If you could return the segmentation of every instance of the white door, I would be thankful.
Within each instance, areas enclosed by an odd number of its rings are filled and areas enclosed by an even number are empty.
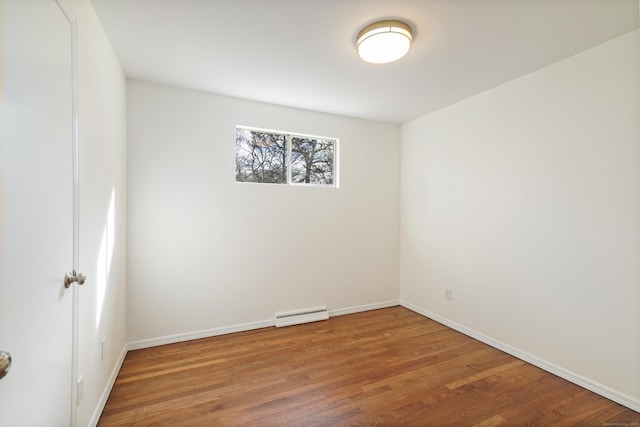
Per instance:
[[[0,426],[68,426],[73,424],[72,390],[73,354],[72,324],[76,284],[66,289],[63,283],[65,273],[74,269],[74,186],[74,118],[72,74],[72,24],[55,0],[0,0],[2,23],[2,71],[0,75],[2,103],[1,188],[1,214],[0,351],[10,352],[12,359],[11,370],[0,381]]]

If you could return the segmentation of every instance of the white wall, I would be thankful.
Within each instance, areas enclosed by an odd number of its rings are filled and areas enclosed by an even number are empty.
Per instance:
[[[640,158],[640,45],[636,31],[436,112],[402,125],[401,176],[401,298],[408,306],[526,356],[635,407],[640,408]],[[445,287],[453,289],[453,301],[444,300]]]
[[[87,275],[87,282],[80,290],[79,345],[78,374],[84,376],[84,397],[78,407],[77,426],[89,425],[96,422],[110,388],[114,372],[119,366],[127,342],[126,329],[126,126],[126,81],[120,65],[88,0],[72,0],[71,5],[78,22],[80,171],[80,270]],[[104,360],[101,360],[101,341],[106,338]]]
[[[271,323],[275,312],[325,305],[331,310],[399,301],[399,126],[321,114],[134,81],[128,81],[128,220],[129,290],[128,297],[129,341],[153,343],[176,334],[181,340],[201,330],[204,335],[240,324],[249,327]],[[340,188],[317,188],[235,183],[235,125],[248,126],[340,138]]]

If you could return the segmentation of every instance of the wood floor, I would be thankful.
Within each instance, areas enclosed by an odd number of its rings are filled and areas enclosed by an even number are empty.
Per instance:
[[[498,426],[529,425],[640,426],[640,414],[401,307],[394,307],[332,318],[327,321],[283,328],[269,328],[128,352],[98,426],[347,426]]]

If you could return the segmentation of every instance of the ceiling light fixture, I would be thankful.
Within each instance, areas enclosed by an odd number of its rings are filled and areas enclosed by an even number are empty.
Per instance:
[[[395,61],[403,57],[408,51],[411,45],[413,37],[411,27],[407,24],[401,21],[395,20],[382,20],[365,26],[359,33],[356,39],[357,50],[360,57],[364,60],[371,63],[387,63]]]

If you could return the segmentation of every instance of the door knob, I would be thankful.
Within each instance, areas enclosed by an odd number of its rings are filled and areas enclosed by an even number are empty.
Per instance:
[[[79,286],[85,283],[86,277],[84,274],[80,273],[77,274],[75,270],[74,269],[71,273],[67,272],[65,275],[64,280],[64,284],[65,288],[69,288],[70,287],[72,283],[77,282]]]
[[[4,351],[0,351],[0,379],[2,379],[9,372],[11,365],[11,361],[12,361],[10,353]]]

